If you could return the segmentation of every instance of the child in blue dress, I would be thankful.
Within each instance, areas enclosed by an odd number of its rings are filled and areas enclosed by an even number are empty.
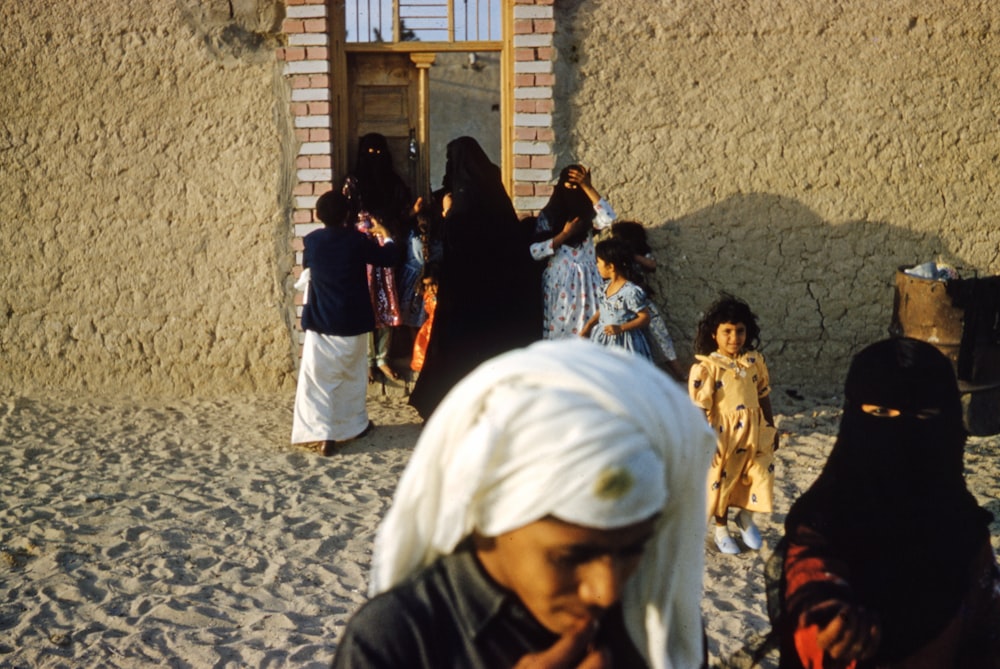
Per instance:
[[[635,281],[633,254],[629,246],[620,240],[612,238],[601,241],[595,245],[598,271],[604,281],[600,296],[600,308],[587,322],[581,334],[602,345],[620,347],[651,360],[653,355],[644,331],[650,322],[649,302],[645,293]]]

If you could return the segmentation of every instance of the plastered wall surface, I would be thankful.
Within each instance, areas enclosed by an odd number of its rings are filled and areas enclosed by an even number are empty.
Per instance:
[[[624,217],[648,223],[658,260],[657,295],[685,363],[698,315],[722,288],[746,298],[759,315],[773,379],[780,386],[839,386],[850,353],[886,333],[892,309],[892,278],[897,265],[940,259],[985,275],[1000,274],[1000,228],[993,219],[998,193],[998,5],[982,0],[869,1],[561,0],[555,6],[555,132],[558,167],[576,160],[594,167],[594,182]],[[298,146],[289,110],[290,92],[276,57],[285,5],[277,0],[172,0],[140,4],[119,0],[32,1],[0,3],[0,356],[0,392],[46,388],[77,392],[180,395],[292,389],[295,365],[292,203]]]
[[[294,258],[289,243],[290,174],[294,174],[294,145],[287,117],[287,99],[274,54],[284,6],[268,1],[218,2],[189,0],[137,3],[126,0],[36,0],[0,3],[0,259],[0,391],[47,388],[111,394],[204,395],[294,388],[293,313],[287,281]]]
[[[735,3],[728,1],[570,0],[556,3],[556,133],[560,166],[577,159],[593,167],[594,182],[623,216],[649,224],[658,261],[657,296],[683,356],[690,361],[690,341],[699,315],[722,288],[745,298],[758,314],[774,383],[839,387],[851,353],[886,334],[893,306],[893,282],[896,266],[938,259],[988,275],[1000,274],[1000,226],[996,219],[1000,181],[997,71],[1000,64],[1000,6],[993,2],[930,0],[920,2],[796,0]]]

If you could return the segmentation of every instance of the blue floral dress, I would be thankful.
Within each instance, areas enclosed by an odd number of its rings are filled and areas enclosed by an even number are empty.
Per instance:
[[[628,330],[616,335],[609,335],[604,332],[605,325],[622,325],[635,319],[641,311],[648,310],[649,302],[644,291],[637,285],[627,281],[618,291],[611,295],[606,294],[608,284],[605,280],[604,287],[600,294],[600,314],[598,323],[594,325],[590,333],[592,341],[607,346],[615,346],[652,360],[652,352],[642,328]]]

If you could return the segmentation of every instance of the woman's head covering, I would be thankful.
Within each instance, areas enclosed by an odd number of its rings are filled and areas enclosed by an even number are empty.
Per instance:
[[[645,359],[580,340],[538,343],[488,360],[453,388],[429,420],[398,486],[392,506],[377,533],[370,588],[373,595],[392,587],[417,570],[450,553],[473,531],[492,537],[550,516],[582,526],[604,529],[624,527],[659,513],[655,537],[648,543],[639,567],[627,583],[623,598],[624,619],[633,639],[654,668],[700,666],[703,656],[700,610],[704,551],[705,477],[715,438],[682,389]]]
[[[883,630],[878,659],[886,662],[901,658],[940,631],[955,612],[968,586],[966,579],[971,561],[987,539],[990,514],[981,509],[967,489],[963,476],[963,452],[966,438],[958,386],[949,360],[933,346],[915,339],[898,338],[881,341],[862,350],[852,361],[845,384],[845,402],[838,438],[818,479],[792,506],[785,523],[788,534],[805,524],[827,538],[833,551],[847,563],[858,600],[881,615]]]
[[[446,160],[445,175],[443,180],[446,191],[452,194],[452,213],[463,213],[469,210],[479,210],[491,205],[498,206],[513,216],[513,208],[503,186],[500,169],[489,158],[476,139],[468,136],[461,136],[449,142],[446,148]]]
[[[573,164],[562,169],[549,200],[542,210],[548,222],[551,236],[561,231],[566,223],[574,218],[579,218],[583,221],[589,223],[593,221],[596,215],[594,205],[587,194],[580,187],[572,188],[567,186],[570,170],[584,170],[584,166]],[[584,225],[580,232],[567,239],[564,243],[571,246],[578,246],[586,240],[590,227]]]
[[[396,173],[386,137],[377,133],[370,133],[360,137],[353,178],[356,183],[356,191],[360,199],[360,207],[373,214],[391,227],[410,204],[410,191],[401,177]]]

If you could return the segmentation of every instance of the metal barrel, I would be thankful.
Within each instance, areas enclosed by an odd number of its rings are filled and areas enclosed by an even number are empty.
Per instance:
[[[964,309],[953,307],[945,282],[908,275],[900,267],[895,276],[895,296],[890,335],[910,337],[932,344],[950,359],[957,372],[958,359],[964,324]]]
[[[891,324],[889,330],[891,336],[906,336],[932,344],[948,357],[955,369],[959,387],[963,394],[964,421],[970,434],[980,436],[1000,434],[1000,343],[989,323],[976,322],[970,325],[970,331],[966,332],[968,310],[977,308],[978,304],[959,306],[954,304],[946,282],[912,276],[905,273],[902,267],[896,272],[894,305]],[[979,289],[969,293],[983,299],[996,300],[995,291],[1000,289],[1000,282],[996,276],[986,279],[971,278],[952,280]],[[966,350],[962,351],[963,337],[965,338]],[[980,314],[973,321],[982,320]]]

